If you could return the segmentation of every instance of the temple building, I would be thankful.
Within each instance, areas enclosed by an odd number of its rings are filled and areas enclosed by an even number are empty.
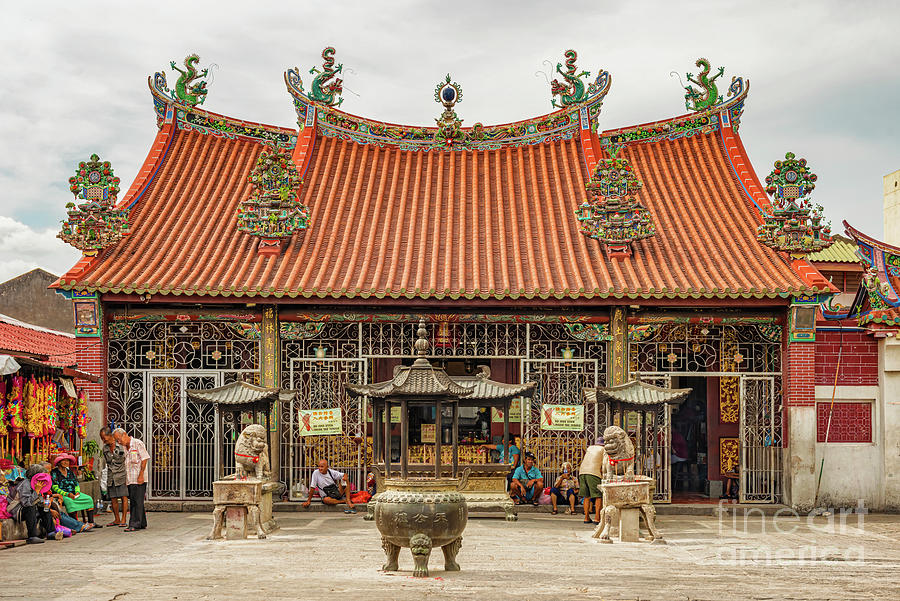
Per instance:
[[[203,110],[208,92],[196,54],[187,58],[172,89],[161,71],[148,79],[159,129],[140,172],[121,197],[111,163],[96,155],[78,165],[61,237],[85,253],[53,286],[75,304],[78,365],[105,375],[91,387],[91,401],[102,405],[105,417],[143,439],[151,453],[149,494],[152,499],[208,499],[222,445],[240,427],[233,418],[218,425],[210,406],[188,399],[187,389],[213,388],[238,380],[296,391],[291,401],[278,402],[272,422],[273,464],[290,491],[325,457],[362,489],[373,458],[372,414],[367,400],[348,393],[348,387],[390,380],[397,366],[413,364],[418,321],[427,322],[429,357],[463,386],[474,386],[483,372],[500,384],[536,383],[531,398],[514,401],[505,417],[494,407],[459,407],[460,462],[498,462],[493,450],[507,423],[551,482],[567,460],[577,466],[585,450],[615,417],[583,391],[636,381],[679,392],[679,403],[659,403],[652,412],[618,415],[631,435],[652,431],[640,469],[655,480],[654,499],[662,503],[720,497],[725,480],[735,479],[740,501],[813,507],[817,482],[817,306],[839,291],[806,257],[832,245],[830,230],[808,200],[816,179],[805,160],[788,153],[762,181],[750,163],[738,132],[750,82],[735,76],[720,95],[710,63],[700,58],[684,94],[686,114],[623,128],[605,128],[602,106],[613,80],[607,71],[579,72],[576,53],[568,50],[551,86],[553,112],[523,121],[487,126],[462,116],[462,88],[449,74],[437,81],[435,127],[397,125],[350,114],[341,108],[342,68],[328,48],[321,68],[285,72],[286,98],[297,109],[297,126],[264,125]],[[435,415],[423,409],[409,424],[411,456],[426,459],[438,436]]]

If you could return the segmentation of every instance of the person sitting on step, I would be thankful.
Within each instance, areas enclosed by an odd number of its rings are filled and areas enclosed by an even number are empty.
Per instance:
[[[319,459],[317,470],[313,472],[310,482],[309,496],[303,504],[305,508],[310,506],[313,492],[317,491],[325,505],[337,505],[345,503],[349,507],[343,511],[348,514],[357,513],[350,498],[350,486],[346,474],[329,468],[327,459]]]

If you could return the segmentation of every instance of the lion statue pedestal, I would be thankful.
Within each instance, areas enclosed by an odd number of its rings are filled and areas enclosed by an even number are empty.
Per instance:
[[[244,539],[252,532],[261,540],[278,527],[272,514],[273,500],[283,489],[282,483],[270,481],[271,473],[269,468],[268,447],[266,440],[266,431],[263,426],[251,424],[242,431],[235,445],[235,456],[236,474],[213,482],[214,524],[208,540],[222,539],[224,527],[226,540]]]

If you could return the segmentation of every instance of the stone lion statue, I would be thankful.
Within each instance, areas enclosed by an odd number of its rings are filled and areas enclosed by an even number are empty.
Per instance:
[[[634,479],[634,461],[635,451],[634,446],[627,434],[623,429],[617,426],[608,426],[604,432],[604,448],[606,455],[606,460],[603,467],[603,481],[627,480]]]
[[[249,476],[261,480],[268,480],[270,476],[270,466],[268,453],[267,434],[266,430],[262,425],[251,424],[242,431],[237,440],[234,453],[236,470],[234,479],[244,479]]]

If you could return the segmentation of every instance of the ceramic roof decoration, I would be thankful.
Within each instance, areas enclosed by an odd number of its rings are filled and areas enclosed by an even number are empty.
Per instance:
[[[766,192],[772,196],[772,209],[764,214],[765,221],[758,229],[758,239],[763,243],[777,250],[790,253],[794,256],[801,256],[828,248],[833,242],[828,224],[823,222],[822,209],[821,205],[815,205],[807,198],[816,185],[817,177],[809,168],[805,158],[797,159],[793,152],[787,152],[784,161],[775,161],[773,170],[766,178]]]
[[[84,258],[55,284],[65,290],[127,295],[178,295],[184,297],[335,299],[357,302],[363,299],[417,300],[427,304],[467,298],[509,303],[532,299],[605,304],[625,299],[784,299],[834,290],[804,259],[788,259],[757,241],[756,230],[769,203],[736,132],[750,84],[735,77],[726,100],[705,111],[607,131],[599,129],[600,110],[612,80],[604,70],[592,96],[548,114],[511,123],[447,128],[399,125],[356,116],[310,98],[296,69],[287,69],[284,80],[297,114],[298,128],[276,127],[224,116],[174,101],[157,75],[149,79],[159,130],[146,160],[120,204],[130,210],[131,234],[97,256]],[[597,241],[584,236],[574,214],[599,161],[621,146],[616,156],[642,184],[638,203],[649,213],[655,236],[633,238],[628,258],[612,262]],[[255,190],[247,178],[262,155],[274,146],[289,154],[298,174],[297,203],[311,209],[305,229],[282,230],[278,252],[264,253],[265,237],[242,232],[234,215]],[[459,85],[443,77],[439,91],[452,88],[459,103]]]
[[[688,81],[698,86],[698,89],[690,85],[685,86],[685,106],[688,111],[701,112],[715,106],[724,100],[718,92],[718,88],[715,81],[724,74],[724,67],[720,67],[715,75],[710,78],[711,66],[709,60],[701,57],[694,64],[701,69],[697,77],[690,73],[685,74]]]
[[[193,107],[204,103],[208,93],[207,84],[204,78],[208,76],[208,68],[196,69],[201,59],[197,54],[190,54],[183,60],[184,69],[179,68],[174,60],[170,62],[170,67],[179,74],[175,87],[170,93],[172,99],[178,103]]]
[[[119,190],[119,178],[114,175],[113,169],[108,161],[101,161],[97,154],[92,154],[89,160],[80,162],[73,177],[69,178],[70,191],[74,194],[76,201],[67,203],[67,219],[62,222],[62,227],[57,237],[81,251],[87,256],[92,256],[121,239],[129,230],[128,210],[117,208],[116,203]]]
[[[605,89],[608,76],[606,71],[600,70],[595,81],[590,83],[590,71],[583,71],[579,72],[576,66],[577,52],[573,49],[565,50],[565,71],[562,63],[557,63],[556,72],[562,77],[562,81],[555,79],[550,82],[552,99],[551,103],[554,108],[562,108],[585,102]],[[588,78],[588,85],[581,79]]]
[[[581,224],[581,233],[604,244],[610,257],[623,258],[631,254],[631,243],[655,235],[655,228],[651,214],[635,197],[643,187],[643,183],[635,174],[627,159],[618,159],[617,155],[621,147],[611,148],[610,158],[603,158],[598,161],[592,176],[586,185],[588,197],[575,211],[578,220]]]
[[[265,243],[290,237],[295,233],[307,228],[309,221],[309,208],[300,202],[298,196],[301,186],[301,180],[290,154],[285,150],[271,146],[260,153],[248,178],[252,188],[249,198],[239,205],[237,213],[237,230],[262,238]]]

